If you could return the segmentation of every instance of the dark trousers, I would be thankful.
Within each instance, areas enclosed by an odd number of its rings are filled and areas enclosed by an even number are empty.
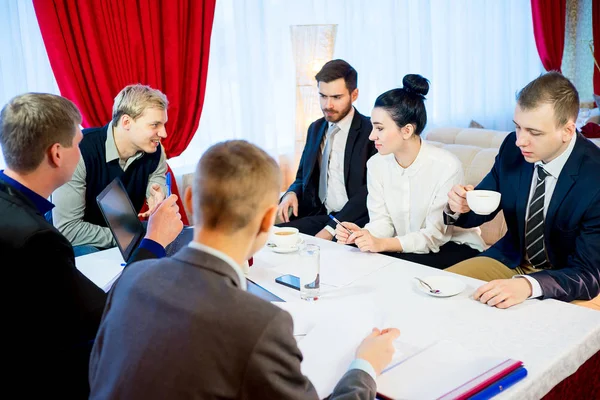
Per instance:
[[[477,250],[472,248],[465,244],[460,244],[450,241],[440,247],[440,251],[436,253],[419,254],[411,253],[385,252],[383,254],[393,257],[425,265],[439,269],[444,269],[465,260],[476,256],[481,253]]]

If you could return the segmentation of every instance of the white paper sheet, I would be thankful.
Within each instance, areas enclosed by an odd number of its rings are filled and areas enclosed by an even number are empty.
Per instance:
[[[311,381],[315,387],[320,398],[328,397],[337,383],[346,372],[350,364],[355,358],[356,350],[362,341],[371,331],[373,327],[384,328],[383,323],[384,318],[375,307],[373,302],[366,301],[347,303],[345,309],[336,308],[335,312],[330,311],[326,318],[320,320],[299,343],[299,347],[304,357],[301,367],[303,372]]]
[[[316,326],[324,320],[337,315],[342,315],[345,319],[352,309],[358,312],[366,312],[374,314],[373,318],[377,318],[377,325],[371,326],[382,328],[381,324],[384,322],[375,308],[373,301],[367,296],[356,296],[351,299],[346,298],[322,300],[314,302],[301,301],[299,302],[273,302],[271,303],[287,311],[292,317],[294,324],[294,335],[306,335]]]
[[[108,291],[114,282],[120,275],[124,267],[121,266],[121,262],[114,260],[116,259],[88,257],[90,256],[84,256],[80,258],[76,259],[77,268],[89,279],[106,292]]]
[[[287,311],[292,316],[294,327],[293,333],[295,336],[308,334],[322,319],[326,317],[328,308],[321,305],[324,303],[316,302],[273,302],[271,303]]]

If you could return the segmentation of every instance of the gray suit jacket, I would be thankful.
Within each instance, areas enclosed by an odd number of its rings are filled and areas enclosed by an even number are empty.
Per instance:
[[[90,373],[91,399],[277,399],[317,399],[316,391],[308,379],[302,375],[300,368],[302,357],[293,335],[292,319],[288,313],[251,294],[239,289],[239,278],[229,264],[216,257],[187,246],[171,258],[145,261],[129,265],[111,291],[90,360]],[[375,381],[362,370],[352,370],[347,372],[337,385],[331,398],[340,399],[374,399],[376,391]]]

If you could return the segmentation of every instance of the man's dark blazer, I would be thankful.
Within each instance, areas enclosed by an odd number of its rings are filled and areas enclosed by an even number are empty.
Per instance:
[[[368,212],[366,204],[367,194],[367,169],[366,164],[369,158],[377,152],[373,142],[368,139],[372,130],[372,126],[369,118],[362,115],[355,109],[346,144],[344,156],[344,174],[346,190],[349,200],[336,216],[339,220],[354,222],[368,217]],[[288,190],[296,193],[299,201],[299,218],[313,215],[320,209],[322,204],[318,195],[320,171],[319,161],[321,152],[321,145],[329,125],[325,118],[321,118],[311,124],[307,133],[306,141],[295,180],[291,185]],[[330,220],[329,225],[335,229],[335,224]]]
[[[552,268],[531,274],[540,284],[543,291],[543,298],[553,298],[565,301],[592,299],[600,294],[600,148],[578,133],[575,146],[560,174],[546,213],[544,235],[545,245]],[[493,258],[514,269],[523,263],[525,251],[524,242],[525,218],[534,168],[534,164],[527,162],[516,145],[516,133],[507,136],[500,148],[492,170],[475,189],[497,191],[501,193],[501,202],[498,210],[487,216],[481,216],[471,212],[460,216],[454,225],[465,227],[475,227],[494,218],[499,211],[503,209],[507,227],[507,234],[481,255]]]
[[[172,257],[135,263],[126,269],[111,291],[90,361],[91,399],[242,399],[317,399],[316,391],[308,379],[302,375],[300,368],[302,356],[294,340],[292,318],[287,312],[241,289],[238,276],[231,266],[218,257],[186,246]],[[332,398],[339,399],[373,399],[376,392],[375,381],[363,370],[351,370],[345,374],[335,389]]]
[[[9,338],[5,342],[8,358],[3,360],[9,368],[5,383],[21,393],[23,397],[43,398],[55,395],[62,398],[86,398],[89,390],[87,378],[90,350],[99,325],[107,295],[76,268],[73,250],[68,240],[48,222],[27,197],[7,183],[0,181],[0,252],[3,258],[3,293],[8,294],[4,307],[4,325],[7,329]],[[150,254],[139,252],[136,259],[148,258]]]

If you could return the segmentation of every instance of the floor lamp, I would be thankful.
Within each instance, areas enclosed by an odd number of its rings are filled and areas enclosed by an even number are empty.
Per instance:
[[[295,175],[306,139],[306,133],[310,123],[323,116],[319,104],[318,91],[316,85],[315,75],[327,61],[332,60],[337,32],[337,25],[333,24],[323,25],[295,25],[291,26],[292,49],[295,63],[296,79],[295,150],[293,168],[290,168],[291,173]],[[286,183],[290,183],[291,177],[285,176]]]

